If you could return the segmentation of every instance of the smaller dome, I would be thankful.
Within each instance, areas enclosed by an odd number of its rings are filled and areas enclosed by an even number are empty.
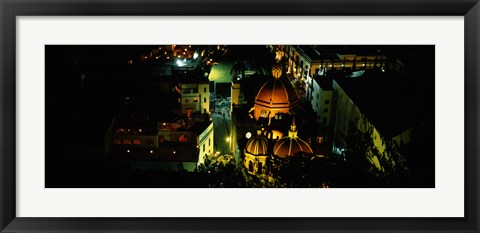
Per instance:
[[[284,137],[277,141],[274,146],[273,153],[278,156],[282,158],[295,155],[297,153],[302,152],[310,154],[314,153],[313,152],[310,146],[304,141],[297,136],[297,130],[295,122],[295,118],[293,118],[292,124],[291,126],[287,137]]]
[[[266,138],[261,133],[258,133],[256,137],[252,137],[251,140],[250,138],[246,145],[246,152],[253,155],[257,156],[258,155],[266,155],[267,153],[268,146],[268,142]]]
[[[302,152],[310,154],[314,152],[312,150],[310,147],[306,142],[301,139],[297,137],[297,138],[284,137],[276,142],[274,146],[273,153],[278,156],[282,158],[295,155],[297,153]]]

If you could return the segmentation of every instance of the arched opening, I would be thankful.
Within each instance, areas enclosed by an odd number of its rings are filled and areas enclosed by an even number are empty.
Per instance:
[[[253,165],[252,161],[249,161],[248,170],[249,172],[253,172]]]
[[[257,173],[260,174],[262,174],[263,165],[262,162],[259,162],[258,165],[258,169]]]

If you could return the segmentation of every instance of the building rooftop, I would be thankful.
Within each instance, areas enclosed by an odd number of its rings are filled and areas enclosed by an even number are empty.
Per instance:
[[[314,61],[325,60],[334,60],[339,59],[339,57],[337,53],[333,51],[325,51],[327,50],[321,51],[321,49],[314,48],[313,46],[309,45],[300,45],[299,47],[304,53],[306,55],[312,60],[310,61],[316,60]]]
[[[411,80],[405,78],[388,75],[373,77],[367,72],[363,77],[357,78],[337,78],[335,80],[357,106],[360,110],[384,137],[392,137],[415,125],[423,120],[434,116],[434,108],[435,104],[434,97],[434,93],[425,92]]]
[[[314,75],[313,79],[314,79],[321,88],[321,89],[325,91],[326,90],[332,90],[332,85],[333,79],[330,77],[326,76]]]
[[[187,130],[193,133],[198,136],[204,132],[212,123],[213,122],[197,122],[194,124],[189,128]]]

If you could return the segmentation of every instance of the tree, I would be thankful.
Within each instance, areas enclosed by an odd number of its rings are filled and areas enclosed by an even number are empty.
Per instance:
[[[359,179],[369,180],[369,184],[376,185],[369,179],[373,177],[358,176],[365,170],[376,178],[377,185],[383,185],[390,186],[398,180],[402,179],[408,175],[408,169],[405,160],[403,156],[401,147],[392,139],[386,138],[380,135],[382,145],[375,145],[374,141],[375,139],[374,126],[368,122],[367,118],[356,109],[351,109],[352,119],[349,123],[348,132],[344,137],[344,141],[346,149],[344,153],[348,164],[353,168],[352,175]]]

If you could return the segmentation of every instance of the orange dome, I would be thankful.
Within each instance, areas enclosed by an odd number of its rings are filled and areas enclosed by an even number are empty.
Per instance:
[[[309,145],[304,141],[299,138],[295,138],[285,137],[276,142],[274,146],[273,153],[278,156],[282,158],[289,157],[287,156],[292,156],[299,152],[302,152],[310,154],[313,153],[313,152]]]
[[[294,118],[287,137],[285,137],[277,141],[274,146],[273,153],[278,156],[284,158],[288,156],[292,156],[296,154],[297,153],[302,152],[310,154],[314,153],[313,152],[309,145],[304,141],[297,136],[297,130],[295,122],[295,118]]]
[[[265,155],[267,154],[268,142],[266,138],[262,135],[261,136],[260,134],[255,137],[251,138],[247,143],[246,148],[246,152],[249,153],[253,155]]]
[[[288,79],[282,77],[280,78],[272,78],[263,85],[260,89],[255,99],[255,118],[257,118],[263,114],[268,115],[270,112],[269,117],[273,117],[277,113],[287,113],[295,106],[300,102],[300,100],[294,88]]]

